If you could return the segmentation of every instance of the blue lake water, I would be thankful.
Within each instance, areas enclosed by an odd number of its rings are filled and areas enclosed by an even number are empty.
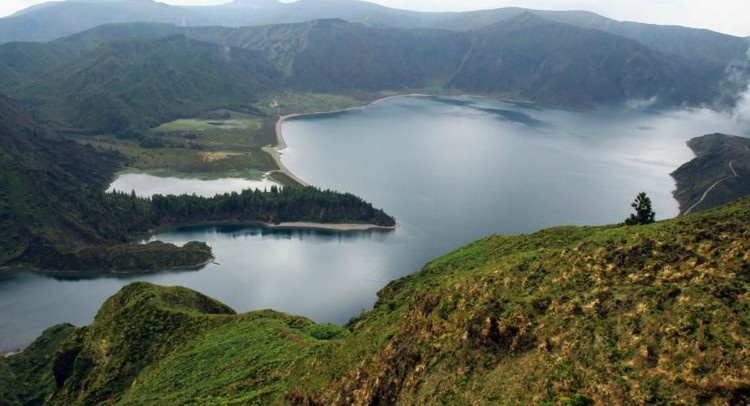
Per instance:
[[[643,111],[624,108],[582,113],[471,97],[399,97],[347,112],[288,119],[282,127],[288,147],[283,153],[283,162],[296,174],[313,185],[355,193],[395,216],[400,226],[396,231],[349,234],[308,231],[268,231],[255,227],[189,227],[163,233],[153,238],[180,244],[193,240],[207,241],[213,248],[218,262],[198,271],[179,271],[122,277],[64,278],[25,273],[0,275],[0,352],[26,345],[46,327],[64,321],[80,325],[89,324],[103,301],[127,283],[138,280],[190,287],[223,301],[240,312],[269,308],[306,316],[316,321],[342,323],[373,305],[378,290],[392,280],[418,270],[426,261],[492,233],[516,234],[532,232],[548,226],[568,224],[607,224],[621,221],[631,212],[630,203],[638,192],[645,191],[651,196],[658,218],[674,217],[679,209],[671,194],[675,184],[668,174],[694,156],[684,142],[712,131],[748,135],[728,116],[707,110]],[[154,182],[128,182],[128,187],[144,194],[154,190]]]

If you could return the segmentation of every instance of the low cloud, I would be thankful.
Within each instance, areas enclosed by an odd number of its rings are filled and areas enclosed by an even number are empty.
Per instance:
[[[637,110],[644,110],[649,108],[655,105],[658,101],[658,96],[653,96],[648,99],[633,99],[626,101],[626,105],[628,109]]]
[[[732,112],[732,116],[734,121],[742,125],[742,127],[750,131],[750,49],[747,50],[745,61],[728,66],[728,79],[731,83],[735,83],[739,87],[745,90],[738,95],[735,107]]]
[[[736,105],[733,111],[733,119],[737,122],[743,125],[744,128],[750,129],[750,84],[743,93],[739,97]]]

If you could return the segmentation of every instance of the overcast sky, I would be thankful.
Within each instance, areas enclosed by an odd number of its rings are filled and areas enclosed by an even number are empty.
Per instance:
[[[372,0],[372,2],[392,7],[428,11],[456,11],[497,8],[512,6],[539,9],[570,10],[575,9],[592,11],[615,19],[664,24],[673,24],[704,28],[740,36],[750,36],[750,0],[525,0]],[[0,16],[8,15],[31,5],[46,2],[42,0],[0,0]],[[206,5],[226,3],[230,0],[161,0],[165,3],[174,4]]]

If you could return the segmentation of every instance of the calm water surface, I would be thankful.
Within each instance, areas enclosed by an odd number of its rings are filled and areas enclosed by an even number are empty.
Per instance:
[[[273,186],[280,186],[266,177],[258,180],[253,180],[241,178],[226,178],[207,180],[199,179],[168,177],[161,177],[140,173],[126,173],[119,176],[108,188],[108,192],[117,191],[129,193],[134,190],[139,196],[148,197],[158,194],[166,195],[193,194],[200,196],[208,197],[227,192],[239,192],[246,189],[253,189],[268,190]]]
[[[649,192],[659,218],[674,217],[679,209],[671,194],[675,184],[668,174],[694,156],[684,144],[688,139],[715,131],[745,135],[729,117],[705,110],[650,112],[623,109],[592,112],[572,112],[468,97],[450,98],[403,97],[383,101],[367,108],[341,113],[293,119],[282,124],[288,146],[282,158],[290,169],[311,184],[358,194],[396,217],[401,226],[394,232],[353,234],[283,231],[270,232],[254,227],[196,227],[173,230],[153,237],[180,244],[192,240],[206,241],[213,247],[218,263],[200,270],[120,277],[62,278],[23,273],[0,276],[0,351],[27,345],[46,326],[65,321],[80,325],[90,323],[101,303],[125,284],[137,280],[190,287],[221,300],[240,311],[268,308],[307,316],[316,321],[341,323],[373,305],[376,292],[391,280],[418,270],[425,262],[455,248],[492,233],[524,233],[559,224],[602,224],[619,222],[629,214],[631,201],[639,191]],[[127,183],[141,195],[164,191],[153,180]],[[219,189],[233,189],[229,182]]]

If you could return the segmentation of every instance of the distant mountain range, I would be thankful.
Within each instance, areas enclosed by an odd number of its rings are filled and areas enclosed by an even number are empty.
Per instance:
[[[210,108],[251,105],[262,97],[288,91],[336,94],[426,91],[444,93],[472,93],[577,108],[588,108],[635,99],[651,99],[661,106],[713,104],[719,98],[726,68],[714,58],[702,57],[687,58],[669,54],[621,36],[546,19],[532,12],[524,12],[468,32],[431,28],[397,28],[375,27],[336,19],[241,28],[219,27],[182,27],[174,24],[140,23],[106,25],[47,43],[9,43],[0,46],[0,91],[27,102],[41,120],[53,126],[105,131],[148,127],[175,117],[193,115]]]
[[[747,39],[699,29],[616,21],[593,13],[581,11],[541,11],[513,8],[455,13],[430,13],[394,9],[362,1],[340,0],[301,0],[290,3],[282,3],[276,0],[238,0],[224,5],[196,7],[184,6],[172,6],[150,0],[68,0],[50,2],[32,7],[0,20],[0,43],[15,41],[48,41],[96,27],[103,24],[130,22],[158,22],[186,26],[222,26],[233,27],[303,22],[319,19],[337,18],[374,27],[417,28],[437,28],[463,31],[479,29],[530,12],[547,19],[584,28],[596,29],[634,40],[657,50],[687,58],[699,58],[724,65],[735,58],[744,58],[747,47]]]

